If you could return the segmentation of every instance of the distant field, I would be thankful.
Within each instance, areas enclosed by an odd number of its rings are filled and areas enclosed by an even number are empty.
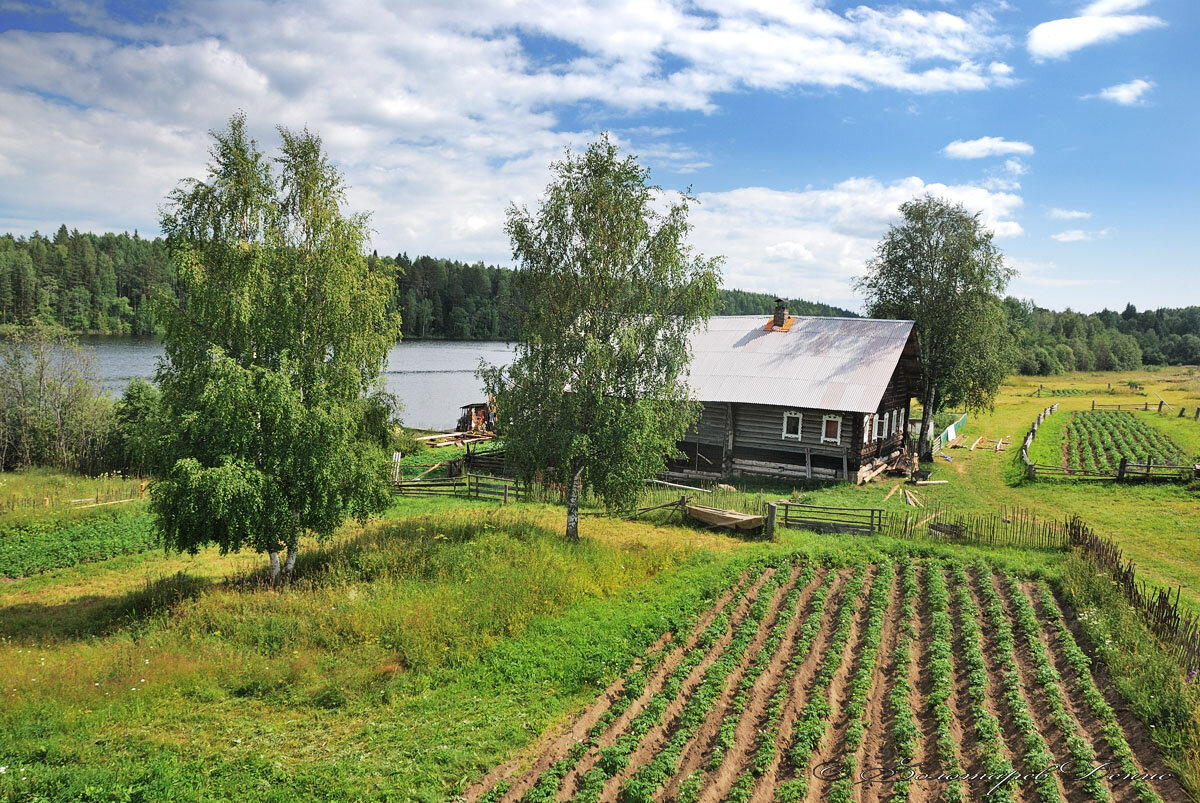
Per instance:
[[[1063,462],[1066,467],[1090,471],[1115,472],[1121,460],[1144,462],[1148,460],[1161,464],[1182,465],[1189,458],[1164,432],[1145,420],[1146,414],[1123,411],[1078,411],[1073,413],[1063,433]]]

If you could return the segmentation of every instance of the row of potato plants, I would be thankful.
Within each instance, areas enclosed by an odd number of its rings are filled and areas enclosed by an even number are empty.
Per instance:
[[[533,803],[544,800],[552,800],[563,779],[585,754],[595,746],[601,736],[644,692],[649,678],[672,651],[686,643],[690,633],[705,610],[712,610],[711,600],[699,597],[689,610],[682,611],[677,622],[670,627],[670,636],[661,648],[650,652],[640,661],[635,661],[624,676],[617,695],[588,731],[585,739],[571,746],[567,754],[540,774],[529,791],[521,799],[522,803]],[[511,787],[511,779],[503,779],[479,798],[480,803],[492,803],[501,799]],[[747,583],[740,570],[731,570],[718,596]],[[734,603],[728,600],[725,607]]]
[[[1065,431],[1070,468],[1107,472],[1115,471],[1122,457],[1132,461],[1142,461],[1148,457],[1161,464],[1181,464],[1186,458],[1167,435],[1137,419],[1132,413],[1121,411],[1083,411],[1075,413]]]
[[[700,606],[706,604],[705,599],[694,611],[690,611],[682,623],[671,629],[671,636],[658,651],[651,653],[627,673],[617,695],[588,731],[587,737],[573,744],[566,755],[554,763],[538,776],[533,785],[521,798],[521,803],[539,803],[543,801],[553,801],[564,779],[583,757],[598,744],[602,735],[646,690],[649,679],[667,657],[678,648],[683,647],[702,612]],[[734,574],[728,587],[732,588],[738,574]]]
[[[822,614],[836,571],[828,571],[821,584],[816,587],[809,602],[809,614],[799,628],[792,642],[791,653],[772,695],[768,701],[762,726],[757,731],[757,748],[752,755],[749,766],[740,773],[725,797],[726,801],[734,803],[749,801],[758,778],[767,770],[775,755],[775,737],[792,677],[808,652],[821,626]],[[730,727],[730,718],[727,717],[718,736],[718,743],[708,766],[709,770],[720,767],[726,750],[732,746],[734,734],[737,730],[737,718]],[[772,660],[782,638],[782,630],[778,638],[764,645],[760,655],[764,666]],[[742,685],[747,697],[753,683],[746,683],[744,678]],[[679,803],[686,803],[686,798],[679,796]],[[743,712],[745,701],[737,709]],[[787,616],[788,622],[795,616]]]
[[[775,758],[779,724],[795,673],[806,658],[820,630],[835,573],[830,571],[821,585],[815,590],[810,603],[810,612],[801,625],[796,635],[788,662],[781,676],[779,683],[767,704],[764,721],[757,733],[756,746],[750,764],[734,784],[730,792],[730,798],[752,793],[756,781],[770,768]],[[844,589],[841,604],[845,604]],[[680,803],[686,803],[681,795]]]
[[[1064,778],[1064,783],[1080,782],[1085,793],[1094,801],[1111,801],[1112,797],[1104,784],[1101,776],[1093,772],[1096,764],[1096,755],[1090,742],[1078,732],[1076,724],[1068,710],[1061,686],[1061,675],[1054,666],[1048,651],[1041,638],[1042,628],[1031,603],[1015,577],[1005,572],[1000,573],[1012,599],[1017,632],[1022,636],[1035,668],[1035,678],[1045,698],[1050,718],[1064,740],[1069,754],[1069,764],[1074,772],[1074,778]]]
[[[1048,770],[1055,762],[1055,758],[1048,748],[1029,709],[1017,662],[1012,624],[1006,616],[1002,601],[991,582],[992,570],[986,563],[977,563],[976,568],[980,593],[1001,664],[1000,681],[1005,703],[1015,723],[1023,751],[1022,759],[1026,772],[1034,772],[1033,785],[1037,798],[1045,803],[1057,803],[1061,798],[1054,774]]]
[[[662,718],[669,705],[679,694],[687,678],[719,640],[731,631],[733,620],[730,612],[735,611],[768,569],[762,563],[755,566],[751,573],[757,577],[738,587],[726,607],[716,615],[694,645],[664,680],[658,692],[651,696],[640,711],[627,724],[624,732],[617,737],[613,744],[601,749],[599,759],[581,778],[580,787],[574,799],[580,803],[593,803],[599,800],[606,781],[626,767],[631,754],[644,737]]]
[[[776,801],[787,803],[804,799],[808,789],[808,767],[811,757],[823,738],[832,709],[828,696],[830,682],[841,664],[856,610],[850,601],[859,596],[863,589],[866,570],[865,564],[859,564],[847,582],[835,627],[821,664],[814,679],[808,700],[793,725],[788,757],[794,776],[776,789]]]
[[[1008,780],[993,783],[984,795],[984,800],[1000,803],[1012,803],[1013,765],[1003,754],[1005,747],[998,718],[988,710],[987,704],[991,683],[983,649],[983,637],[979,622],[979,612],[969,589],[969,579],[962,564],[954,561],[951,565],[951,574],[954,582],[959,614],[960,640],[967,680],[967,691],[978,748],[984,772],[994,779],[1004,778]]]
[[[737,667],[773,605],[774,592],[789,579],[791,563],[782,559],[776,566],[776,571],[763,584],[749,611],[736,630],[732,639],[714,662],[710,664],[674,721],[673,735],[657,752],[653,759],[641,767],[622,784],[618,792],[618,799],[624,803],[650,803],[657,791],[675,775],[683,751],[707,718],[707,714],[726,686],[729,674]]]
[[[815,573],[812,566],[808,566],[798,582],[789,593],[776,618],[770,634],[754,658],[753,662],[743,675],[720,726],[714,742],[714,747],[708,763],[708,770],[716,770],[723,761],[726,753],[735,743],[737,725],[749,701],[753,686],[772,660],[791,622],[795,617],[798,600]]]
[[[1115,712],[1095,684],[1091,674],[1091,660],[1079,647],[1073,635],[1060,614],[1049,586],[1044,581],[1039,585],[1040,595],[1039,603],[1043,613],[1053,629],[1067,664],[1073,670],[1075,689],[1083,699],[1088,709],[1100,721],[1105,742],[1115,757],[1122,773],[1121,782],[1130,782],[1142,803],[1162,803],[1161,798],[1141,775]]]
[[[946,803],[962,803],[964,799],[963,783],[959,777],[962,773],[955,740],[951,728],[954,717],[949,701],[953,688],[954,660],[951,639],[951,621],[949,611],[949,593],[940,561],[928,561],[924,573],[927,605],[930,611],[930,640],[927,650],[927,664],[931,679],[931,688],[929,704],[936,728],[937,762],[943,775],[947,778],[941,799]]]
[[[887,698],[887,704],[891,714],[891,737],[898,764],[910,766],[914,763],[919,739],[919,731],[916,718],[910,704],[910,696],[913,690],[908,677],[912,659],[911,653],[913,641],[916,634],[913,622],[915,614],[914,600],[919,590],[917,575],[917,562],[905,557],[900,564],[901,578],[900,623],[898,636],[892,655],[894,680]],[[889,803],[903,803],[908,800],[911,783],[907,777],[900,777],[892,784]]]
[[[884,620],[888,610],[895,569],[890,561],[886,560],[879,565],[868,601],[867,626],[858,651],[859,661],[857,669],[850,682],[850,692],[845,712],[848,722],[842,745],[843,753],[841,772],[831,786],[827,799],[833,803],[849,803],[855,786],[853,777],[858,765],[857,753],[863,742],[869,722],[866,718],[866,711],[874,679],[874,671],[879,658]]]

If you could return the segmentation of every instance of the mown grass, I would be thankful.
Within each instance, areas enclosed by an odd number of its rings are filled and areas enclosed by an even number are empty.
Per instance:
[[[262,588],[259,562],[200,553],[182,574],[151,574],[177,565],[175,558],[145,556],[108,572],[102,563],[0,587],[0,664],[6,668],[0,715],[0,764],[14,769],[0,777],[0,794],[20,797],[171,800],[216,796],[247,799],[387,797],[436,801],[594,694],[664,630],[675,612],[713,591],[737,564],[778,545],[749,545],[712,535],[606,521],[576,545],[557,534],[560,510],[538,506],[453,505],[436,502],[437,513],[385,520],[301,555],[296,582],[280,593]]]
[[[115,500],[142,499],[143,480],[110,474],[92,477],[43,468],[33,468],[19,471],[0,472],[0,525],[52,517],[57,518],[64,515],[63,511],[82,505]],[[85,515],[94,508],[75,510],[75,515]],[[135,506],[140,502],[127,503]]]

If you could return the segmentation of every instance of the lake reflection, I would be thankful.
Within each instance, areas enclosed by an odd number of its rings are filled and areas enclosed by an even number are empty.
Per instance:
[[[513,356],[509,344],[492,342],[463,342],[421,341],[399,343],[390,350],[383,377],[387,389],[398,396],[404,406],[403,421],[410,426],[431,429],[451,429],[456,422],[461,405],[484,400],[481,384],[474,374],[481,358],[492,364],[508,364]],[[110,395],[119,396],[130,380],[136,377],[152,379],[163,350],[160,341],[152,338],[108,337],[80,337],[80,344],[93,354],[101,384]]]

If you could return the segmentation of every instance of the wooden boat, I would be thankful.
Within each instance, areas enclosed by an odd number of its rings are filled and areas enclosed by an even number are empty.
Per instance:
[[[746,531],[754,530],[764,525],[764,516],[747,514],[736,511],[725,510],[701,505],[689,504],[685,507],[687,514],[692,518],[711,526]]]

